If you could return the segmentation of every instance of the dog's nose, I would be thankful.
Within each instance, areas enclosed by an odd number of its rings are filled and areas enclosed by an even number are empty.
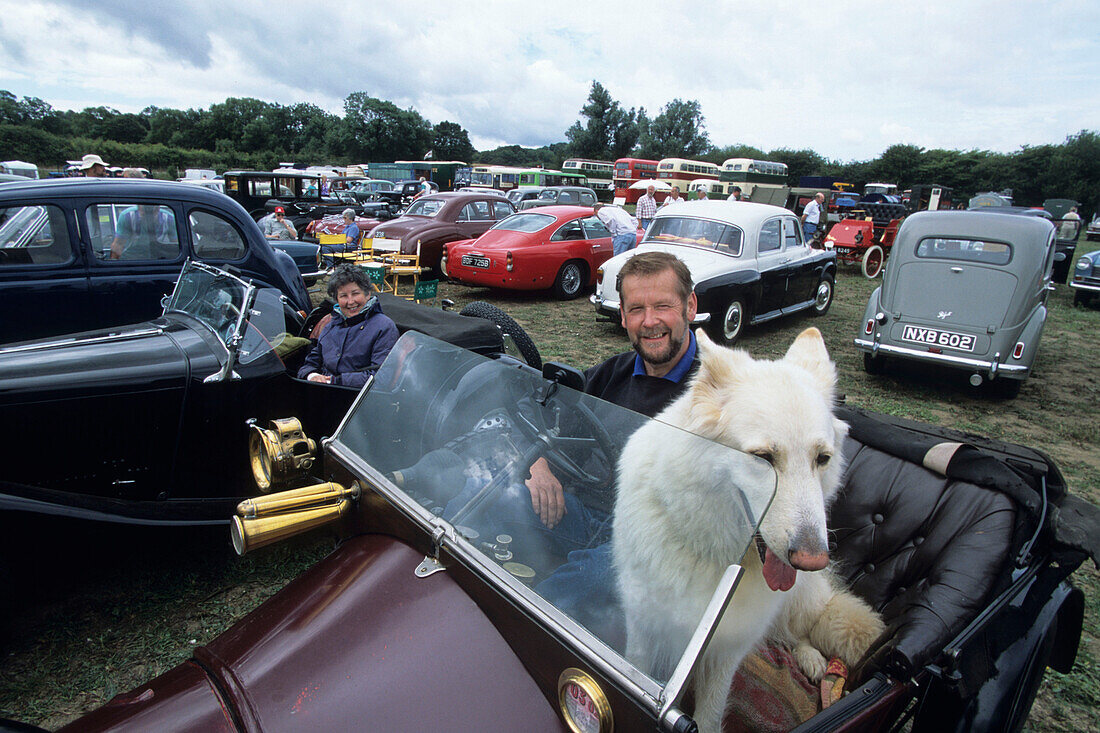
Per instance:
[[[808,571],[816,571],[824,569],[828,564],[829,560],[829,556],[827,552],[812,553],[800,550],[793,550],[789,552],[789,561],[791,566],[799,570]]]

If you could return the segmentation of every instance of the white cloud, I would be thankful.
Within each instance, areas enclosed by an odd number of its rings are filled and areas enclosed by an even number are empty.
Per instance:
[[[1055,143],[1100,119],[1100,5],[1083,0],[1012,5],[990,0],[899,6],[861,0],[812,7],[796,2],[756,4],[698,0],[692,3],[642,0],[625,5],[561,0],[548,8],[521,2],[393,2],[308,4],[270,1],[172,3],[134,0],[92,5],[81,0],[0,1],[0,86],[18,95],[39,96],[60,109],[104,105],[131,112],[148,106],[205,107],[231,96],[249,96],[286,104],[309,102],[340,114],[344,96],[358,90],[417,110],[431,121],[451,120],[465,126],[478,147],[500,144],[540,145],[561,140],[585,101],[592,80],[598,80],[626,107],[644,107],[652,115],[673,98],[699,99],[713,144],[747,143],[762,148],[810,148],[831,159],[868,159],[898,141],[930,147],[1013,150],[1024,144]]]

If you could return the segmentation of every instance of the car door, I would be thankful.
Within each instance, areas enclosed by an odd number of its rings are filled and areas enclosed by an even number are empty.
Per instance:
[[[581,222],[589,244],[587,258],[590,263],[591,273],[613,256],[612,236],[607,228],[596,216],[586,217]]]
[[[788,275],[784,307],[791,309],[801,306],[813,299],[819,277],[820,266],[815,251],[804,242],[801,229],[795,217],[784,217],[781,221],[783,240],[784,261],[787,267]]]
[[[180,228],[181,213],[177,203],[160,200],[143,200],[131,197],[124,200],[88,200],[79,208],[85,253],[89,266],[90,299],[99,323],[112,326],[139,322],[157,317],[161,312],[160,298],[171,292],[186,255],[182,242],[187,241]]]
[[[756,259],[761,281],[761,292],[755,309],[754,318],[769,318],[780,314],[786,297],[787,267],[786,257],[783,250],[782,220],[779,216],[766,221],[762,224],[758,234]]]
[[[0,204],[0,344],[75,332],[92,328],[95,323],[89,307],[89,288],[86,264],[77,233],[74,216],[68,202],[47,202],[31,199]]]
[[[493,201],[487,199],[471,201],[464,206],[456,223],[462,238],[475,238],[486,232],[495,222],[493,211]]]

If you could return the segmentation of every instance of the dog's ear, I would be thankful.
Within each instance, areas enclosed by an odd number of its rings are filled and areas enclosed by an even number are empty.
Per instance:
[[[837,377],[836,366],[830,359],[820,331],[813,327],[806,329],[798,335],[784,356],[784,360],[803,368],[810,373],[826,395],[832,395]]]

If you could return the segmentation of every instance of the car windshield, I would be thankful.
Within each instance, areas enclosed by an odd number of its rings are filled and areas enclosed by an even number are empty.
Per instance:
[[[686,245],[721,251],[736,255],[741,253],[743,237],[742,230],[734,225],[700,218],[677,216],[657,217],[648,230],[644,242],[672,243]]]
[[[1011,260],[1012,250],[1011,245],[1001,242],[993,242],[977,240],[946,238],[925,238],[919,242],[916,253],[919,258],[933,258],[1000,265],[1006,264]]]
[[[674,443],[690,453],[695,472],[720,491],[733,562],[739,562],[772,498],[776,479],[772,466],[759,459],[546,380],[538,373],[506,360],[492,360],[410,330],[402,336],[338,431],[329,450],[427,533],[437,535],[441,546],[534,617],[564,633],[566,640],[613,664],[635,680],[639,671],[659,687],[664,685],[703,616],[681,619],[683,635],[667,642],[668,665],[658,669],[638,669],[625,660],[625,620],[616,600],[617,581],[611,554],[612,513],[620,488],[618,464],[622,455],[650,457],[650,446]],[[565,489],[565,512],[560,523],[549,530],[532,511],[531,495],[524,483],[533,462],[544,458]],[[570,574],[578,560],[603,568],[598,583],[585,585]]]
[[[405,214],[410,215],[433,217],[437,215],[444,205],[445,201],[438,199],[421,199],[410,205]]]
[[[285,316],[279,291],[271,288],[258,289],[232,275],[218,269],[189,261],[185,266],[165,309],[165,314],[172,312],[185,313],[204,323],[228,346],[239,334],[240,342],[239,362],[245,365],[269,352],[285,335]]]
[[[548,226],[557,220],[552,216],[543,214],[525,213],[510,216],[494,225],[491,229],[500,230],[522,232],[530,233],[538,231]]]

